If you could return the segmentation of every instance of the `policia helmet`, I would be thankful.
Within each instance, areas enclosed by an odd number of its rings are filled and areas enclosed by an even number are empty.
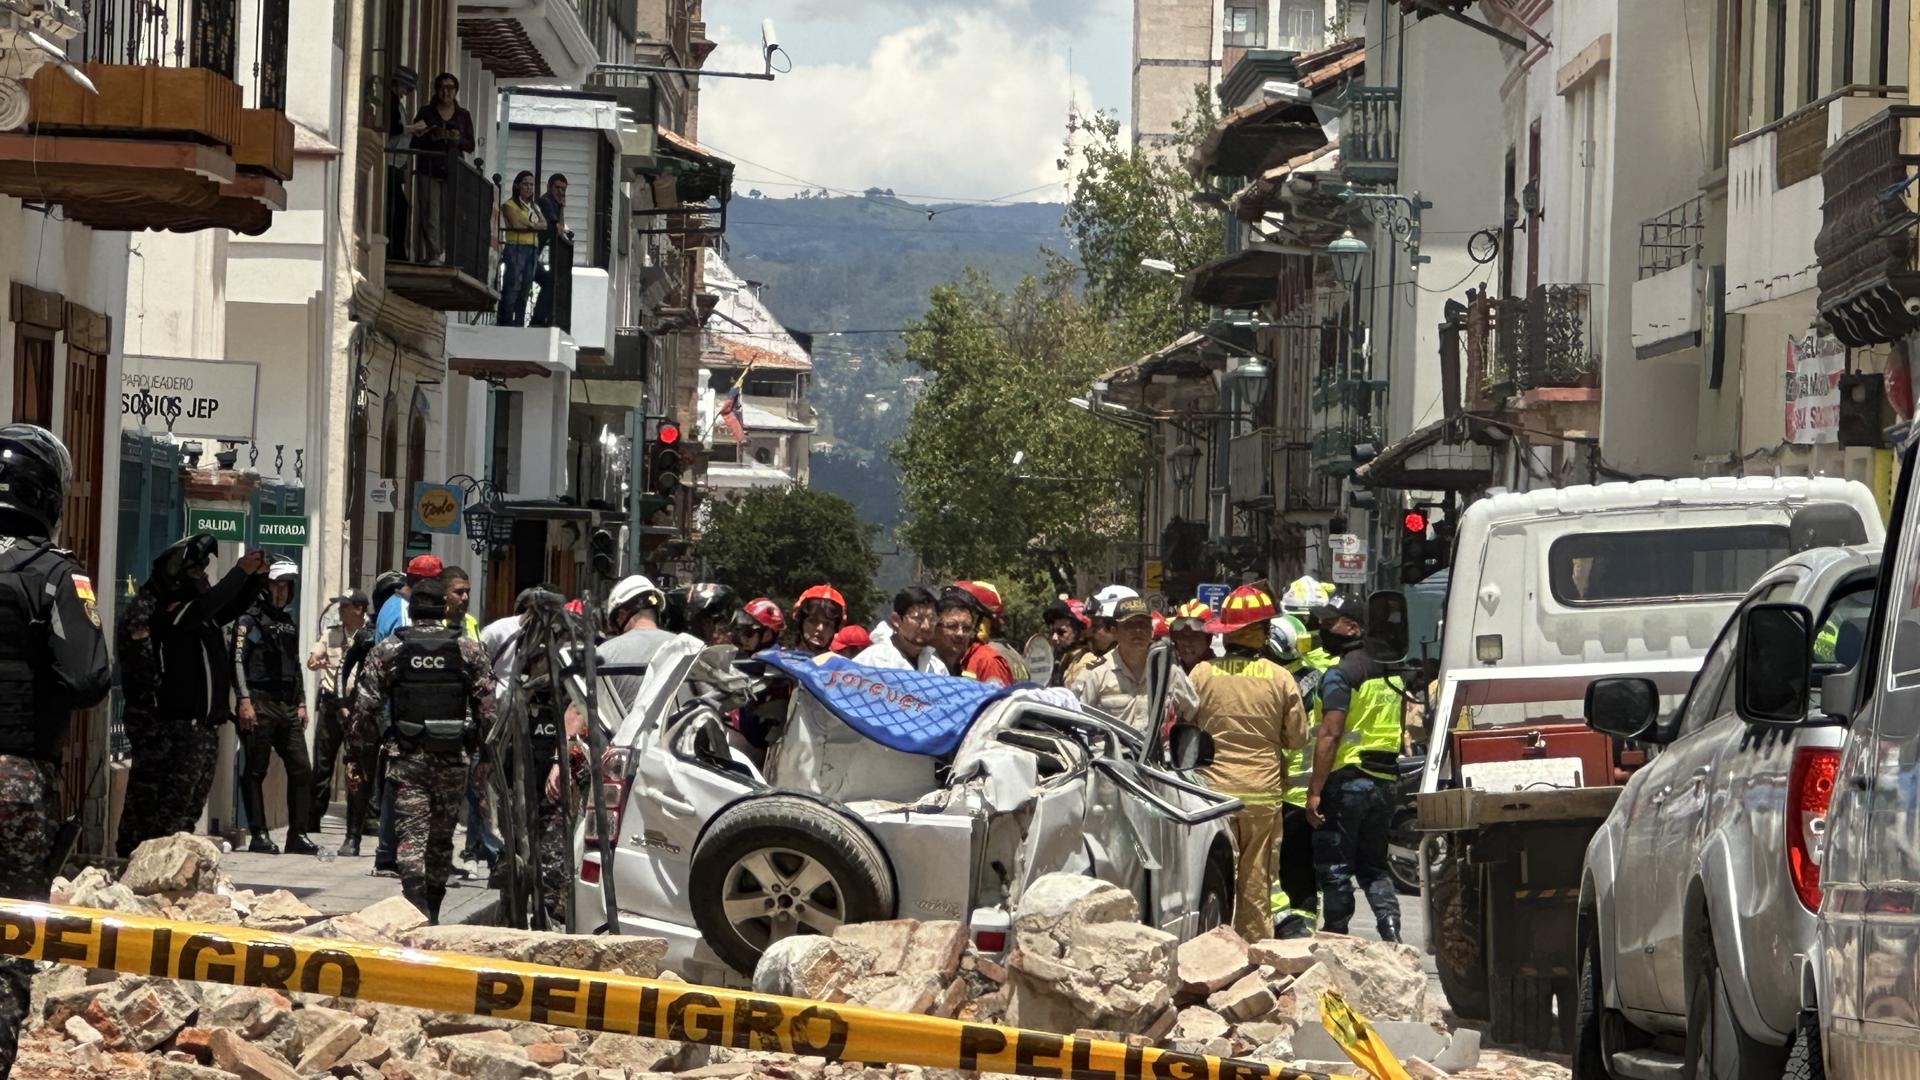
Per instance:
[[[50,535],[58,525],[66,493],[72,482],[71,459],[65,446],[47,429],[27,423],[14,423],[0,427],[0,509],[21,514],[41,524]]]

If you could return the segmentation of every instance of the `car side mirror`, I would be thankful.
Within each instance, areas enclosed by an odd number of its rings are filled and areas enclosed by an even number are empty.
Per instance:
[[[1404,593],[1390,590],[1372,592],[1368,599],[1367,627],[1364,645],[1368,656],[1382,663],[1395,664],[1403,662],[1408,655],[1410,638],[1407,603]]]
[[[1214,762],[1216,750],[1214,740],[1209,732],[1193,724],[1181,723],[1173,727],[1169,736],[1168,751],[1169,762],[1176,771],[1184,772],[1208,767]]]
[[[1827,717],[1845,722],[1852,719],[1859,681],[1858,676],[1859,670],[1857,666],[1853,669],[1824,676],[1820,684],[1820,711]]]
[[[1797,726],[1806,720],[1811,702],[1812,615],[1804,605],[1789,603],[1754,603],[1740,614],[1738,668],[1735,675],[1735,711],[1747,722],[1781,726]]]
[[[1594,731],[1624,740],[1657,741],[1657,723],[1659,715],[1659,693],[1656,684],[1649,679],[1634,677],[1611,677],[1594,680],[1586,689],[1584,713],[1587,725]]]

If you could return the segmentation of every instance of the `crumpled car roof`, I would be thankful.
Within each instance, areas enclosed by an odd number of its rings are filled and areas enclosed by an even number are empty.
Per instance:
[[[785,650],[768,650],[757,657],[796,680],[799,691],[808,694],[850,728],[892,750],[934,757],[952,752],[986,706],[1012,693],[1014,688],[988,685],[971,679],[913,671],[867,667],[834,655],[818,661],[808,654]]]

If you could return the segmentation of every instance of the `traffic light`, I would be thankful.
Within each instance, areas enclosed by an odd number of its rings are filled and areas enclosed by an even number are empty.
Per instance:
[[[603,577],[611,578],[617,573],[617,539],[612,531],[606,528],[597,528],[591,534],[589,540],[590,563],[594,572]]]
[[[1424,580],[1448,565],[1452,547],[1452,524],[1450,520],[1437,519],[1430,514],[1431,506],[1416,506],[1405,511],[1402,518],[1401,547],[1401,579],[1404,584],[1413,584]]]
[[[679,444],[682,434],[678,425],[670,420],[662,418],[652,418],[647,421],[646,443],[653,445],[672,446]]]
[[[671,497],[680,485],[680,474],[684,466],[685,454],[670,443],[656,444],[652,452],[649,475],[651,489],[657,496]],[[677,428],[675,434],[677,440]]]
[[[1424,567],[1427,557],[1428,540],[1427,535],[1428,524],[1425,514],[1415,508],[1406,512],[1402,519],[1401,550],[1401,578],[1403,583],[1410,584],[1420,581],[1425,577]]]

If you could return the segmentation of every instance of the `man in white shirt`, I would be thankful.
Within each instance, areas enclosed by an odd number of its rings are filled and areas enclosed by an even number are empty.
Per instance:
[[[930,590],[922,586],[910,585],[898,592],[893,601],[894,631],[854,657],[854,662],[866,666],[942,674],[949,673],[932,646],[936,628],[937,599]]]

